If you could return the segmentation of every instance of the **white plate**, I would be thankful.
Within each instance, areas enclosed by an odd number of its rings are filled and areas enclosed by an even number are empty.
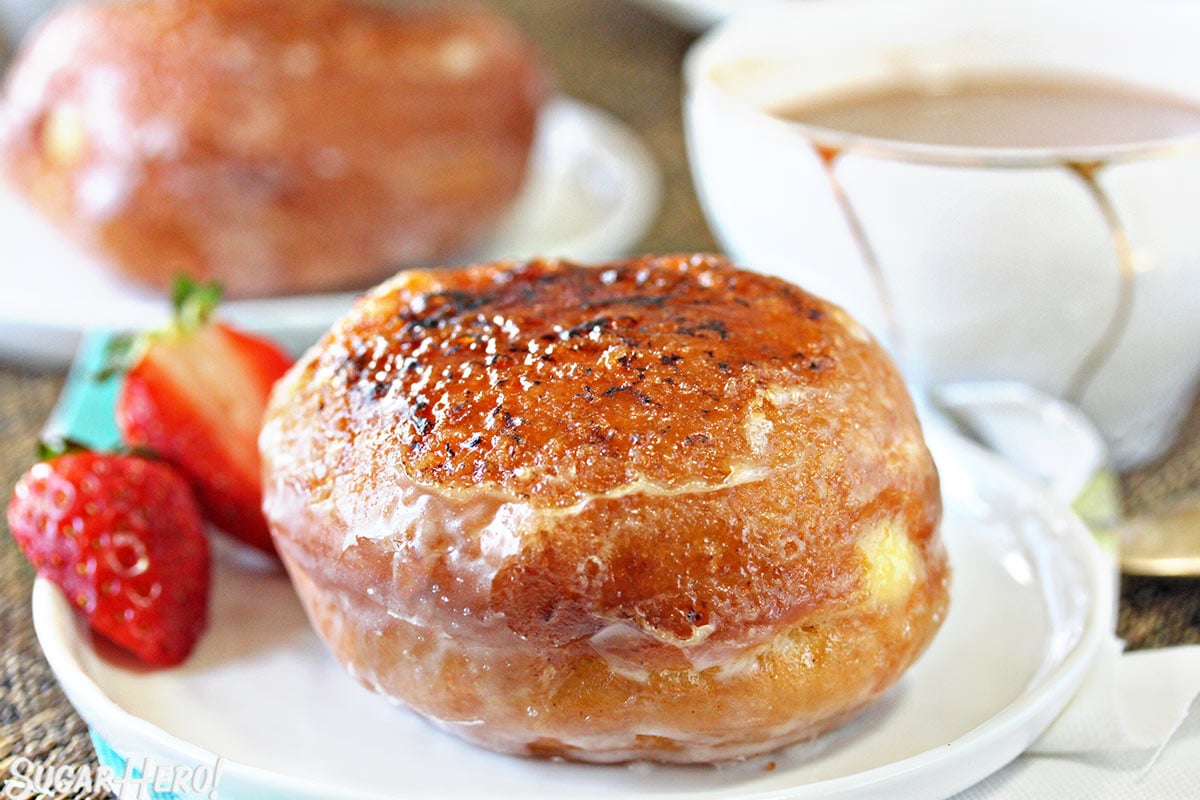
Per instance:
[[[1097,647],[1111,628],[1114,575],[1079,520],[994,458],[945,432],[929,431],[941,472],[946,503],[944,534],[955,570],[952,609],[932,648],[892,691],[848,726],[814,743],[724,768],[585,766],[498,756],[461,743],[369,693],[347,678],[315,638],[284,576],[250,572],[222,559],[217,570],[211,629],[184,667],[152,673],[123,667],[98,656],[60,591],[40,580],[33,591],[34,622],[45,653],[68,697],[101,740],[100,753],[119,773],[124,758],[140,768],[171,765],[219,765],[221,800],[290,798],[463,797],[516,798],[784,798],[943,797],[980,780],[1015,757],[1044,730],[1077,690]]]
[[[487,244],[458,261],[557,256],[588,262],[608,260],[623,255],[641,239],[657,212],[661,191],[660,171],[645,146],[627,127],[600,111],[564,97],[549,104],[543,115],[533,149],[529,179],[523,193]],[[143,328],[162,321],[167,305],[159,295],[120,280],[64,238],[7,188],[0,184],[0,237],[4,250],[0,276],[0,356],[63,364],[74,354],[82,331],[100,328]],[[270,332],[287,343],[311,341],[348,307],[355,294],[342,293],[228,302],[222,312],[242,325]]]

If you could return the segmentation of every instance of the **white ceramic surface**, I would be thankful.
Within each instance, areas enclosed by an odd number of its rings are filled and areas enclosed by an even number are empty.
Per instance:
[[[1200,100],[1195,31],[1200,30],[1200,4],[1181,2],[991,0],[841,1],[778,4],[768,13],[739,16],[708,33],[686,58],[686,122],[691,162],[705,211],[720,241],[739,262],[784,276],[841,304],[890,343],[912,382],[922,386],[962,380],[1018,380],[1078,403],[1103,432],[1119,464],[1147,460],[1170,442],[1200,373],[1200,135],[1151,145],[1067,151],[934,147],[862,138],[782,121],[762,109],[898,77],[927,78],[965,72],[1073,72],[1136,83]],[[1101,206],[1080,176],[1062,165],[1064,160],[1112,160],[1097,177],[1130,237],[1133,271],[1124,275]],[[832,168],[879,264],[872,270],[814,142],[841,150]]]
[[[16,50],[22,39],[41,17],[52,10],[66,4],[70,0],[0,0],[0,64],[4,62],[3,56],[6,49],[11,53]]]
[[[939,387],[931,399],[942,414],[950,416],[965,432],[1048,489],[1053,496],[1065,505],[1071,506],[1092,483],[1098,473],[1109,467],[1109,456],[1102,437],[1092,424],[1077,408],[1023,384],[1007,382],[950,383]]]
[[[630,0],[636,4],[646,7],[684,27],[697,31],[703,30],[736,12],[765,6],[771,3],[790,0]]]
[[[63,597],[50,583],[37,582],[32,605],[39,639],[62,687],[85,720],[116,752],[140,765],[220,764],[219,797],[228,800],[372,798],[398,793],[410,798],[476,797],[505,798],[795,798],[942,797],[976,782],[1016,756],[1046,727],[1076,691],[1099,643],[1111,628],[1113,574],[1078,520],[990,455],[936,428],[929,435],[941,472],[947,512],[943,530],[955,572],[951,613],[932,647],[892,691],[847,727],[814,743],[724,768],[597,767],[509,758],[474,749],[373,696],[346,677],[313,635],[284,575],[256,572],[219,559],[211,627],[193,657],[181,668],[148,673],[99,656]]]
[[[528,183],[512,210],[488,242],[459,261],[558,255],[587,262],[620,257],[636,244],[656,216],[661,192],[660,172],[648,150],[628,128],[601,111],[569,99],[558,99],[546,109],[536,138]],[[161,321],[168,307],[160,296],[116,278],[59,234],[4,186],[0,184],[0,235],[4,256],[0,269],[0,357],[65,364],[75,351],[82,331],[98,328],[146,327]],[[346,293],[228,302],[222,313],[245,326],[268,331],[294,347],[310,342],[347,308],[355,295]]]

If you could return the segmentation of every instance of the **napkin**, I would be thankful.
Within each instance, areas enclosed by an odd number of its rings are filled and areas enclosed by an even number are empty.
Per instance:
[[[1097,800],[1175,800],[1196,800],[1200,792],[1200,646],[1175,647],[1124,653],[1122,643],[1114,635],[1101,647],[1078,693],[1051,726],[1016,760],[986,780],[955,796],[954,800],[1055,800],[1062,798]]]

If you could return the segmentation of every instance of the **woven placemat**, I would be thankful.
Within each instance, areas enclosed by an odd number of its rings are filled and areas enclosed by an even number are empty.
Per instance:
[[[0,540],[0,787],[10,775],[14,759],[23,758],[42,765],[93,765],[95,761],[85,725],[74,713],[42,657],[33,632],[30,610],[30,592],[34,574],[13,544],[5,522]],[[0,487],[5,503],[14,483],[33,459],[39,431],[62,386],[62,376],[4,370],[0,372]],[[84,792],[42,794],[37,796],[60,798],[105,797]]]
[[[639,249],[645,252],[716,250],[713,239],[704,223],[688,172],[681,125],[679,66],[690,36],[619,0],[591,0],[585,3],[547,3],[542,0],[508,0],[494,4],[506,7],[538,40],[565,93],[605,109],[632,125],[646,141],[664,173],[663,208]],[[0,534],[0,787],[17,757],[45,765],[92,765],[96,764],[86,729],[56,685],[33,635],[29,606],[32,572],[11,542],[6,524]],[[1200,641],[1200,581],[1167,581],[1148,579],[1123,583],[1119,631],[1138,647]],[[62,376],[0,367],[0,491],[4,496],[31,460],[37,434],[60,389]],[[1163,459],[1124,477],[1127,506],[1132,511],[1154,508],[1200,491],[1200,406],[1188,417],[1181,443]],[[40,795],[55,798],[105,797],[81,792]]]
[[[1171,579],[1137,578],[1127,576],[1122,580],[1117,632],[1135,649],[1176,644],[1200,644],[1200,579]],[[1197,400],[1183,423],[1175,445],[1161,458],[1122,476],[1122,488],[1126,511],[1133,514],[1168,508],[1185,502],[1200,501],[1200,399]]]

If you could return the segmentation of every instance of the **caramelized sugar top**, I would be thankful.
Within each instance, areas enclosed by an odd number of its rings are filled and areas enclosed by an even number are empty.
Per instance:
[[[596,267],[541,261],[404,273],[362,300],[315,352],[306,391],[319,393],[315,406],[323,424],[346,432],[354,449],[366,447],[414,480],[447,488],[489,486],[510,495],[561,505],[642,482],[667,490],[737,478],[736,472],[792,456],[771,451],[780,443],[763,435],[778,411],[772,399],[786,395],[793,404],[805,392],[821,392],[848,359],[876,346],[842,311],[785,282],[736,269],[714,256],[670,256]]]

